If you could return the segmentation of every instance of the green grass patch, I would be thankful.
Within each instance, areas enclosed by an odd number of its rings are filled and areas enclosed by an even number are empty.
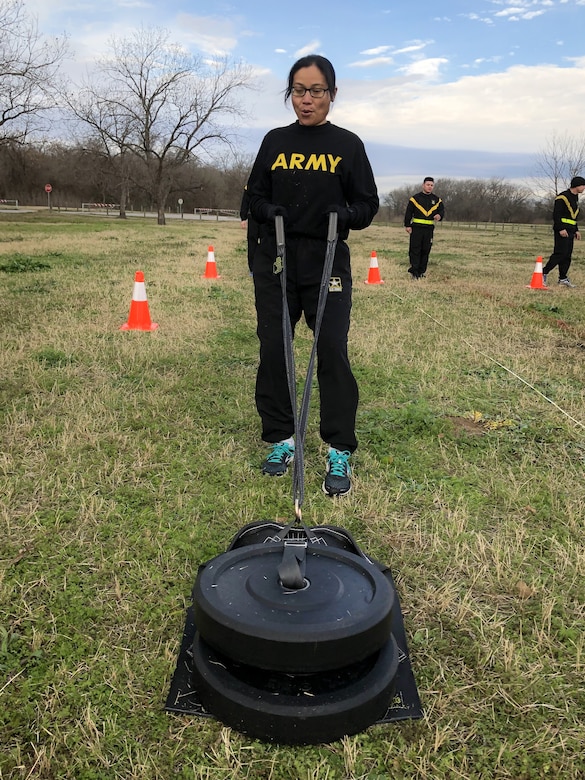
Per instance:
[[[391,565],[402,603],[414,670],[426,714],[423,721],[374,727],[337,743],[294,749],[252,741],[212,719],[170,716],[162,710],[179,651],[185,611],[199,564],[222,552],[240,527],[257,519],[292,520],[291,479],[269,480],[258,473],[265,453],[253,399],[258,354],[253,293],[240,224],[174,220],[161,229],[153,221],[46,213],[2,216],[0,292],[0,776],[13,778],[265,780],[356,778],[559,780],[585,777],[584,603],[585,423],[581,258],[575,245],[575,289],[529,290],[535,258],[549,249],[535,233],[450,227],[437,230],[427,278],[415,284],[408,279],[408,237],[401,226],[376,225],[350,237],[355,285],[349,350],[360,389],[353,492],[344,501],[330,501],[321,491],[326,447],[318,435],[318,392],[313,393],[306,444],[304,519],[310,524],[338,524],[352,533],[366,552]],[[137,269],[143,270],[154,332],[123,332]],[[298,378],[303,381],[311,339],[300,322],[296,342]],[[376,249],[384,286],[365,285],[371,254]],[[203,279],[209,243],[214,245],[220,280]]]

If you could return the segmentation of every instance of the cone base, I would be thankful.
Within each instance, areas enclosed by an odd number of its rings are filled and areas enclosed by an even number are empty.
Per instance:
[[[142,331],[151,331],[155,330],[159,327],[159,323],[151,323],[150,326],[143,327],[141,326],[132,326],[128,323],[124,323],[119,329],[123,331],[137,330]]]
[[[384,284],[384,280],[380,280],[382,279],[378,280],[365,280],[364,283],[367,284]]]
[[[543,279],[542,274],[537,274],[532,277],[530,285],[526,285],[526,288],[531,289],[536,289],[549,290],[549,287],[543,283]]]

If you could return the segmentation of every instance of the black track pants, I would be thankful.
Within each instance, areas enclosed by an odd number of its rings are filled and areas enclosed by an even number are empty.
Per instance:
[[[354,451],[357,446],[355,423],[358,400],[358,388],[349,363],[347,347],[352,297],[352,285],[349,248],[340,240],[337,245],[329,289],[317,347],[317,374],[320,398],[320,435],[324,441],[337,449]],[[294,434],[294,421],[286,371],[282,327],[282,296],[280,276],[274,269],[276,250],[274,236],[264,236],[254,256],[254,278],[260,357],[256,386],[256,406],[262,422],[262,440],[272,443],[285,439]],[[326,241],[293,238],[287,240],[286,251],[287,283],[287,298],[293,331],[303,312],[309,329],[314,330],[321,277],[327,245]]]
[[[410,265],[409,272],[414,276],[420,276],[426,273],[430,253],[432,248],[434,229],[432,226],[426,227],[413,226],[409,244],[409,255]]]
[[[572,254],[574,243],[574,234],[570,234],[566,237],[561,236],[555,230],[554,237],[554,243],[553,252],[550,257],[543,270],[543,274],[549,274],[558,264],[559,275],[559,279],[566,278],[571,264]]]

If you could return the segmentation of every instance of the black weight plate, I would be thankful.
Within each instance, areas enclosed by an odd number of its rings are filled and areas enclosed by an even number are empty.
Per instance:
[[[390,704],[399,662],[399,651],[393,636],[372,656],[338,670],[307,675],[294,675],[278,672],[270,672],[235,663],[213,650],[197,633],[193,645],[193,684],[204,708],[226,725],[257,739],[291,745],[328,743],[363,731],[382,717]]]
[[[232,660],[266,669],[305,673],[342,667],[367,657],[381,648],[390,635],[394,590],[380,570],[366,559],[343,550],[308,546],[306,552],[305,589],[287,590],[281,584],[277,570],[283,555],[283,545],[262,544],[248,546],[222,554],[199,569],[193,592],[195,625],[206,642]]]

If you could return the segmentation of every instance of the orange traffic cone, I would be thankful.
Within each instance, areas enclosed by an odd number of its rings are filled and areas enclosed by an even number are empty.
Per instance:
[[[216,279],[221,278],[218,274],[215,259],[214,248],[211,244],[208,248],[208,255],[205,272],[202,278],[209,278]]]
[[[543,274],[542,257],[538,256],[535,265],[535,269],[533,273],[530,285],[525,286],[528,287],[526,288],[547,290],[551,289],[544,284]]]
[[[367,284],[383,284],[384,282],[381,278],[378,263],[376,251],[372,251],[371,253],[370,268],[369,266],[368,279],[364,281]]]
[[[157,329],[159,324],[151,322],[146,294],[144,279],[144,273],[138,270],[135,274],[135,279],[132,298],[128,320],[125,324],[120,327],[120,330],[134,330],[151,331]]]

